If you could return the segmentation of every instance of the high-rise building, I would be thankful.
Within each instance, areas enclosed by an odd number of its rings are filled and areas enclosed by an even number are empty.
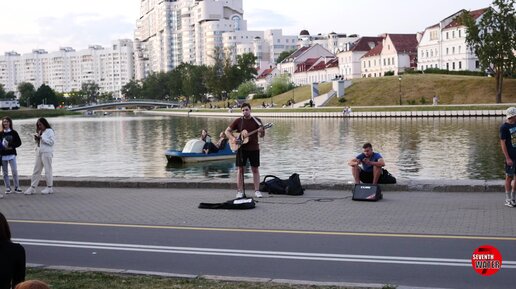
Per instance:
[[[93,81],[98,84],[101,92],[111,92],[118,98],[122,86],[134,78],[133,53],[133,41],[126,39],[114,41],[108,49],[98,45],[92,45],[88,49],[77,51],[70,47],[64,47],[58,51],[49,53],[42,49],[36,49],[29,53],[21,55],[15,52],[9,52],[0,57],[0,83],[4,85],[6,91],[17,91],[18,84],[25,82],[30,82],[37,88],[44,83],[56,91],[65,93],[74,90],[80,90],[83,82]]]
[[[282,51],[297,48],[297,36],[283,36],[281,30],[254,31],[247,31],[247,22],[243,17],[243,0],[141,0],[140,7],[140,15],[136,25],[135,36],[135,73],[136,79],[143,79],[153,72],[168,72],[182,63],[201,65],[213,65],[218,54],[228,56],[235,61],[237,54],[252,53],[258,58],[257,67],[267,67],[274,62]]]

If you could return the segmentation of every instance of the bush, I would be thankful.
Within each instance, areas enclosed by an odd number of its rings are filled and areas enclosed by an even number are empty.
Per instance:
[[[468,70],[460,71],[452,71],[443,69],[433,68],[428,68],[423,71],[424,73],[435,74],[439,74],[458,75],[477,76],[483,76],[487,75],[483,72],[477,71],[466,71]]]
[[[392,71],[388,71],[384,73],[384,76],[394,76],[395,74],[395,72],[391,70]]]
[[[346,98],[344,97],[340,97],[339,99],[338,97],[338,102],[341,103],[345,103],[346,102]]]
[[[427,100],[423,97],[421,97],[420,102],[420,104],[424,105],[427,104]]]

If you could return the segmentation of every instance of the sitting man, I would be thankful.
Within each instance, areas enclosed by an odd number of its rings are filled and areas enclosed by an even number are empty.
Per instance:
[[[359,154],[353,159],[348,162],[351,167],[353,177],[356,185],[361,183],[359,182],[376,184],[380,183],[387,184],[396,184],[396,179],[385,170],[382,168],[386,165],[381,154],[373,151],[371,143],[365,143],[363,146],[363,153]]]
[[[203,148],[203,152],[206,154],[211,153],[215,153],[219,151],[220,150],[224,150],[228,142],[228,140],[224,132],[221,132],[219,135],[219,141],[215,144],[213,144],[210,140],[209,144],[207,141]]]

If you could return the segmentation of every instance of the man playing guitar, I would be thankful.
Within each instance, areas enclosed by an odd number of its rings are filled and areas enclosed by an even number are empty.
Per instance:
[[[251,107],[249,103],[243,103],[241,107],[243,116],[236,119],[229,125],[225,131],[226,135],[232,145],[239,147],[236,157],[237,175],[237,193],[236,198],[241,198],[244,196],[243,192],[244,182],[243,184],[244,174],[244,169],[249,159],[253,176],[253,180],[256,198],[260,198],[263,196],[259,190],[260,175],[259,171],[260,161],[260,152],[258,139],[258,135],[263,138],[265,133],[261,119],[251,116]],[[241,134],[237,138],[233,133],[233,130]],[[244,140],[248,137],[248,142],[244,143]],[[249,132],[257,131],[258,133],[250,133]]]

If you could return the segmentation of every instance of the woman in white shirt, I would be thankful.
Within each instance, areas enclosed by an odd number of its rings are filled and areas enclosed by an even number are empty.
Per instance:
[[[43,168],[45,169],[45,174],[47,187],[40,192],[43,194],[49,194],[53,193],[53,180],[52,169],[53,147],[55,140],[55,135],[53,130],[48,122],[45,118],[39,118],[36,124],[36,133],[34,136],[37,146],[36,151],[36,160],[32,176],[31,177],[31,186],[23,193],[29,195],[35,193],[36,187],[38,186]]]

